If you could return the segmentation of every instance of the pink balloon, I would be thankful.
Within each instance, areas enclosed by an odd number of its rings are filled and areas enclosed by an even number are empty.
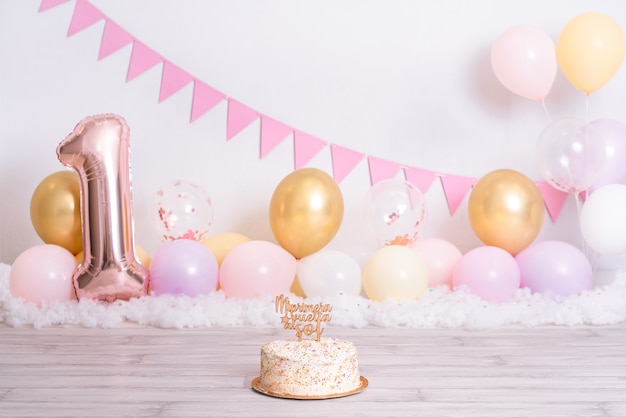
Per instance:
[[[523,97],[533,100],[544,100],[549,93],[555,81],[558,66],[555,43],[545,32],[538,28],[530,25],[518,25],[507,30],[500,35],[492,47],[491,56],[492,67],[498,80],[509,90]]]
[[[592,288],[593,282],[592,268],[589,261],[581,250],[569,243],[558,241],[544,241],[533,245],[523,250],[515,256],[521,273],[520,287],[528,287],[532,292],[551,294],[563,296],[569,296]]]
[[[159,248],[152,258],[149,269],[151,277],[150,288],[152,293],[156,295],[168,294],[179,295],[195,296],[209,293],[217,289],[218,275],[218,266],[216,258],[210,250],[198,241],[187,239],[181,239],[173,241],[168,241]]]
[[[146,295],[149,281],[149,272],[136,257],[134,251],[134,234],[130,174],[129,128],[122,117],[111,114],[103,114],[85,118],[77,124],[73,131],[57,146],[57,156],[64,165],[73,169],[78,173],[80,183],[81,217],[83,236],[83,261],[76,270],[73,279],[78,298],[84,298],[111,301]]]
[[[9,278],[11,294],[15,297],[24,299],[38,304],[69,301],[75,298],[72,278],[76,265],[76,261],[73,255],[63,247],[51,244],[46,244],[29,248],[19,255],[12,264]]]
[[[466,285],[469,291],[488,301],[503,302],[510,300],[520,285],[520,271],[514,257],[502,248],[490,246],[482,246],[474,249],[466,253],[458,263],[453,274],[453,287],[458,288]]]
[[[606,154],[604,164],[593,184],[587,190],[591,193],[595,190],[605,185],[614,184],[626,184],[626,170],[623,168],[626,167],[626,125],[614,120],[606,119],[599,119],[590,123],[595,129],[599,136],[601,136],[604,142]]]
[[[463,255],[461,251],[453,244],[445,240],[436,238],[423,238],[416,241],[411,247],[426,262],[428,270],[428,281],[430,287],[435,287],[441,285],[451,286],[454,270],[457,264],[461,259]]]
[[[294,256],[280,246],[270,242],[259,240],[252,240],[238,245],[225,256],[220,267],[219,282],[227,297],[234,297],[244,299],[253,299],[265,294],[275,296],[289,292],[296,275],[297,267],[297,261]]]

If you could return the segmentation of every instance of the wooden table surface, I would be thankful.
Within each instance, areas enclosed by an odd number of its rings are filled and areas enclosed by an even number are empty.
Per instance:
[[[127,325],[112,329],[75,327],[34,329],[29,327],[13,328],[0,324],[0,416],[5,417],[122,417],[427,417],[626,417],[626,323],[603,327],[577,327],[504,328],[476,331],[458,329],[350,328],[327,327],[324,335],[353,341],[358,348],[361,374],[369,380],[369,386],[360,394],[327,400],[295,400],[274,398],[252,391],[250,382],[258,375],[260,346],[269,340],[292,337],[282,329],[248,327],[165,329]]]

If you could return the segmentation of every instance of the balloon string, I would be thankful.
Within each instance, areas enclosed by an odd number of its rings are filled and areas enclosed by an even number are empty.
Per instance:
[[[552,121],[552,119],[548,111],[545,101],[545,99],[542,99],[541,102],[542,106],[548,120],[548,123],[551,123]]]
[[[590,114],[589,116],[590,110],[590,94],[587,94],[586,99],[586,122],[589,123],[590,121]]]

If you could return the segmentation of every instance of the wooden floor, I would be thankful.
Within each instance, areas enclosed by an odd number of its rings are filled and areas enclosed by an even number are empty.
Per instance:
[[[258,376],[260,345],[273,339],[289,337],[282,329],[239,327],[179,330],[126,326],[112,329],[60,328],[12,328],[0,324],[0,413],[1,417],[118,416],[145,417],[334,417],[626,417],[626,324],[604,327],[567,328],[563,327],[511,328],[476,331],[453,329],[352,329],[328,327],[324,334],[354,341],[359,352],[361,374],[369,380],[369,387],[359,394],[328,400],[292,400],[272,398],[250,389],[252,379]]]

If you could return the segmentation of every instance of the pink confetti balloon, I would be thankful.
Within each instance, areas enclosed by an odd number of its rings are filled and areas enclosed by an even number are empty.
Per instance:
[[[57,156],[64,165],[75,170],[80,178],[81,216],[83,236],[83,261],[76,270],[73,279],[78,298],[86,298],[112,302],[117,299],[127,299],[146,295],[149,281],[149,272],[140,262],[135,255],[130,166],[129,129],[123,117],[112,114],[103,114],[85,118],[77,124],[72,133],[63,140],[57,148]]]
[[[179,295],[195,296],[209,293],[217,289],[218,275],[218,266],[216,258],[210,250],[198,241],[183,239],[170,241],[161,246],[153,256],[150,265],[151,283],[150,287],[153,294],[158,295],[168,294]]]
[[[63,302],[75,299],[72,277],[76,266],[76,261],[73,255],[63,247],[51,244],[45,244],[32,247],[21,253],[14,261],[11,267],[9,280],[11,294],[15,297],[39,304],[55,302]]]
[[[252,299],[265,294],[275,296],[289,292],[291,286],[295,278],[297,270],[297,263],[296,258],[283,248],[273,243],[260,240],[252,240],[238,245],[227,254],[222,262],[219,275],[220,284],[227,297],[234,297],[244,299]]]
[[[453,286],[457,288],[465,286],[474,294],[487,301],[496,302],[505,302],[510,300],[520,285],[520,271],[514,257],[502,248],[490,246],[482,246],[474,249],[466,253],[458,263],[453,274]]]

